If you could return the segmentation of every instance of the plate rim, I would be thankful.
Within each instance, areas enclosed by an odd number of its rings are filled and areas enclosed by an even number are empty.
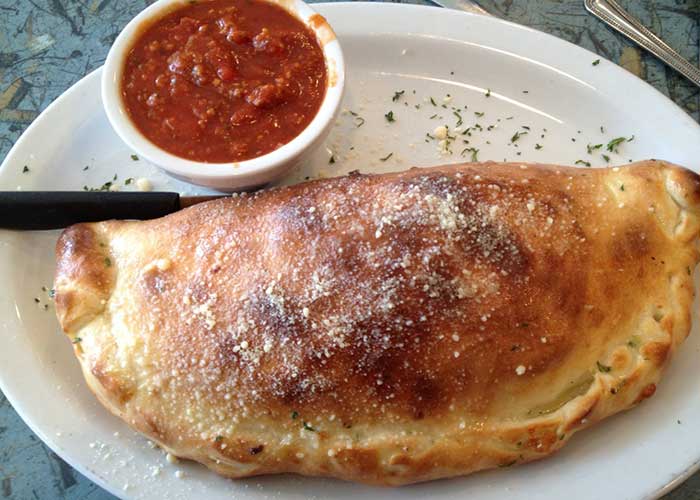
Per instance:
[[[415,4],[406,4],[383,1],[340,1],[338,2],[313,2],[313,7],[319,9],[324,16],[327,10],[343,9],[362,10],[370,8],[377,9],[412,11],[424,11],[428,9],[446,16],[466,17],[500,26],[504,26],[547,39],[569,51],[577,51],[610,63],[609,68],[618,77],[628,82],[633,82],[651,92],[654,97],[664,99],[669,110],[700,136],[700,125],[677,104],[648,82],[628,72],[607,58],[569,41],[531,27],[493,16],[489,16],[436,6]],[[111,494],[119,498],[123,498],[123,492],[119,490],[116,484],[112,484],[73,456],[46,433],[24,408],[20,397],[8,390],[10,374],[4,374],[0,366],[0,389],[19,417],[41,441],[63,460],[80,473]],[[65,90],[44,109],[23,132],[7,153],[0,166],[0,171],[4,170],[16,154],[30,138],[45,117],[59,107],[76,92],[97,82],[96,89],[99,94],[99,80],[104,66],[100,65],[81,78]],[[682,484],[700,469],[700,455],[694,461],[686,466],[663,485],[648,493],[643,498],[654,500],[669,493]],[[406,33],[387,28],[386,34],[399,33],[405,35]],[[532,61],[536,61],[538,56],[534,55]]]
[[[324,8],[345,7],[358,6],[387,9],[414,10],[425,10],[438,11],[443,15],[459,17],[465,16],[489,23],[493,23],[500,26],[505,25],[512,29],[519,30],[534,36],[539,36],[564,46],[569,50],[580,52],[609,63],[608,69],[614,72],[617,77],[641,86],[667,102],[680,120],[700,134],[700,123],[695,120],[681,107],[662,92],[645,80],[628,71],[618,64],[604,56],[564,39],[529,26],[521,24],[493,15],[487,15],[434,5],[396,3],[392,0],[362,0],[356,1],[346,0],[338,1],[324,1],[312,4]],[[406,34],[405,32],[388,29],[381,34]],[[537,56],[532,56],[532,62],[537,61]]]

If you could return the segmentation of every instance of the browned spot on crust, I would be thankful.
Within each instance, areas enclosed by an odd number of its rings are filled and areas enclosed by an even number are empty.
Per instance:
[[[65,312],[74,310],[78,305],[78,301],[76,297],[77,294],[71,290],[57,290],[54,299],[57,313],[61,319],[62,317],[61,323],[66,325],[64,331],[68,332],[68,326],[72,324]]]
[[[215,446],[220,454],[224,457],[242,463],[254,463],[258,458],[253,458],[264,450],[264,444],[256,444],[244,439],[235,439],[233,440],[226,440],[225,447],[223,441],[215,442]]]
[[[345,463],[351,473],[360,476],[366,475],[370,477],[374,474],[376,474],[378,462],[377,450],[359,449],[352,448],[348,449],[343,448],[337,452],[335,458],[338,462]]]
[[[412,394],[413,418],[420,419],[424,418],[431,409],[436,406],[440,399],[440,386],[432,380],[426,377],[418,377],[414,383]]]
[[[606,317],[604,312],[601,308],[593,307],[588,310],[588,316],[587,316],[589,327],[598,327],[604,322]]]
[[[159,296],[166,291],[167,287],[168,274],[160,271],[154,266],[153,266],[142,274],[142,284],[145,295],[154,298]],[[213,273],[217,272],[216,268],[211,270]]]
[[[109,397],[115,400],[120,405],[126,404],[133,396],[133,390],[127,388],[122,384],[120,379],[104,371],[100,364],[94,364],[91,369],[91,373],[99,382],[105,390]]]
[[[612,249],[613,259],[617,262],[622,263],[635,260],[640,261],[649,254],[649,246],[648,237],[644,227],[638,225],[629,228],[618,238],[613,239],[612,244]]]
[[[635,401],[635,404],[640,402],[654,395],[654,394],[656,390],[656,385],[652,383],[644,387],[644,388],[640,393],[638,397]]]
[[[663,366],[667,359],[670,351],[670,344],[667,342],[651,342],[644,346],[643,351],[643,356],[649,360],[657,366]]]
[[[613,352],[611,364],[611,367],[615,370],[623,369],[627,364],[631,362],[632,357],[628,349],[620,348]]]

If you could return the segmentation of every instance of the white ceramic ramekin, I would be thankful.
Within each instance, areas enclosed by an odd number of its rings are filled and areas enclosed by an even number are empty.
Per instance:
[[[139,155],[175,177],[191,183],[224,191],[242,190],[265,184],[279,178],[292,168],[303,162],[324,140],[328,134],[339,110],[345,83],[345,69],[343,56],[340,45],[332,29],[324,19],[301,0],[266,0],[281,6],[304,23],[315,33],[324,53],[328,73],[326,94],[318,112],[308,126],[295,138],[278,149],[264,155],[246,161],[223,163],[209,163],[193,161],[176,156],[158,147],[144,136],[133,124],[127,112],[121,96],[121,85],[125,59],[142,28],[177,8],[188,4],[189,0],[159,0],[144,10],[128,23],[112,45],[103,68],[101,87],[103,105],[111,125],[123,141]]]

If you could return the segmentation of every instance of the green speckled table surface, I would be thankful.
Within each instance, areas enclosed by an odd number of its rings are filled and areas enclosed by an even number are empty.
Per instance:
[[[85,75],[102,64],[110,45],[121,28],[138,12],[151,2],[144,0],[0,0],[0,158],[4,157],[22,132],[49,103]],[[696,120],[700,120],[700,90],[652,57],[642,52],[586,12],[582,0],[483,0],[480,4],[493,14],[555,35],[594,51],[620,64],[650,83],[682,107]],[[100,499],[113,497],[75,471],[44,445],[27,427],[0,392],[0,497],[17,499]],[[700,0],[622,0],[623,5],[695,65],[700,61]],[[700,499],[700,472],[668,495],[666,499]],[[428,3],[421,0],[410,0],[411,3]]]

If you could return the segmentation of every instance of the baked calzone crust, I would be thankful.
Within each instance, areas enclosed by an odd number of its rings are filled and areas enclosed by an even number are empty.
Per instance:
[[[153,221],[80,224],[65,230],[57,244],[56,307],[60,324],[73,342],[89,387],[109,410],[175,455],[196,460],[230,477],[283,472],[336,477],[373,484],[400,485],[540,459],[563,447],[573,433],[651,396],[670,356],[689,332],[693,270],[698,260],[700,181],[696,174],[664,162],[649,161],[618,168],[583,169],[531,164],[468,164],[419,169],[385,175],[351,175],[214,201]]]

